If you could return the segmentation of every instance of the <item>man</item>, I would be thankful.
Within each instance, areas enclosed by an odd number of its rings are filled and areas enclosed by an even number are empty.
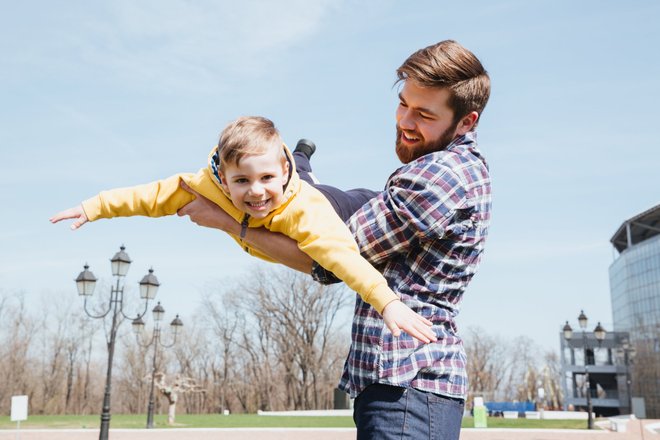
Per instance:
[[[359,439],[429,438],[458,439],[467,387],[464,349],[454,321],[465,289],[476,271],[482,253],[490,219],[491,191],[488,167],[477,147],[475,129],[490,94],[490,81],[485,69],[473,54],[454,41],[443,41],[413,53],[396,72],[402,86],[396,117],[397,123],[396,154],[404,164],[390,176],[383,192],[363,205],[347,222],[363,254],[385,276],[390,286],[411,309],[433,322],[437,342],[423,344],[404,333],[397,337],[387,330],[382,319],[372,307],[357,298],[352,329],[352,341],[340,387],[355,397],[354,416]],[[250,230],[246,240],[272,257],[295,269],[310,273],[320,282],[333,282],[333,276],[311,261],[284,237],[261,230]],[[237,235],[241,226],[223,217],[205,200],[199,198],[179,211],[199,224],[218,228]]]

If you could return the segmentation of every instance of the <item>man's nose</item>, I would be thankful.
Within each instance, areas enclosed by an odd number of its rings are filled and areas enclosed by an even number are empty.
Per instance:
[[[405,108],[400,110],[397,114],[398,118],[398,122],[399,128],[407,130],[415,130],[415,122],[412,114],[410,110]]]

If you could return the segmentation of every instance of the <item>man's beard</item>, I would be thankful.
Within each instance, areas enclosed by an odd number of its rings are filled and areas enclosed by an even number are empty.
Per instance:
[[[436,140],[430,141],[424,141],[412,147],[409,147],[403,144],[401,140],[402,132],[398,125],[396,130],[397,134],[396,143],[396,153],[399,159],[402,163],[406,164],[423,156],[430,153],[445,150],[454,139],[454,133],[458,124],[454,124],[442,133]]]

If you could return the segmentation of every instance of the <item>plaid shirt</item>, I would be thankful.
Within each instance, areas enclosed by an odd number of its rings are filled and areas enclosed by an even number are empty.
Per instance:
[[[383,192],[366,204],[350,218],[348,223],[364,256],[381,271],[391,287],[411,309],[432,321],[438,342],[424,344],[404,333],[395,339],[375,309],[357,297],[352,329],[352,343],[339,387],[354,397],[373,382],[414,388],[455,398],[465,398],[467,390],[466,359],[462,341],[458,335],[454,319],[458,312],[464,290],[475,273],[482,253],[488,230],[491,206],[491,190],[488,166],[476,146],[476,133],[471,132],[455,140],[444,150],[428,154],[400,168],[391,175]],[[312,276],[320,282],[332,282],[332,275],[315,264]]]

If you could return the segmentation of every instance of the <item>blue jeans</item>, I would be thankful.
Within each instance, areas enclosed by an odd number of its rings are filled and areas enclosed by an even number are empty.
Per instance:
[[[404,439],[417,440],[459,440],[464,405],[463,401],[421,391],[411,388],[405,388],[379,384],[373,384],[366,388],[356,399],[354,403],[354,420],[357,427],[357,440],[400,440]]]

